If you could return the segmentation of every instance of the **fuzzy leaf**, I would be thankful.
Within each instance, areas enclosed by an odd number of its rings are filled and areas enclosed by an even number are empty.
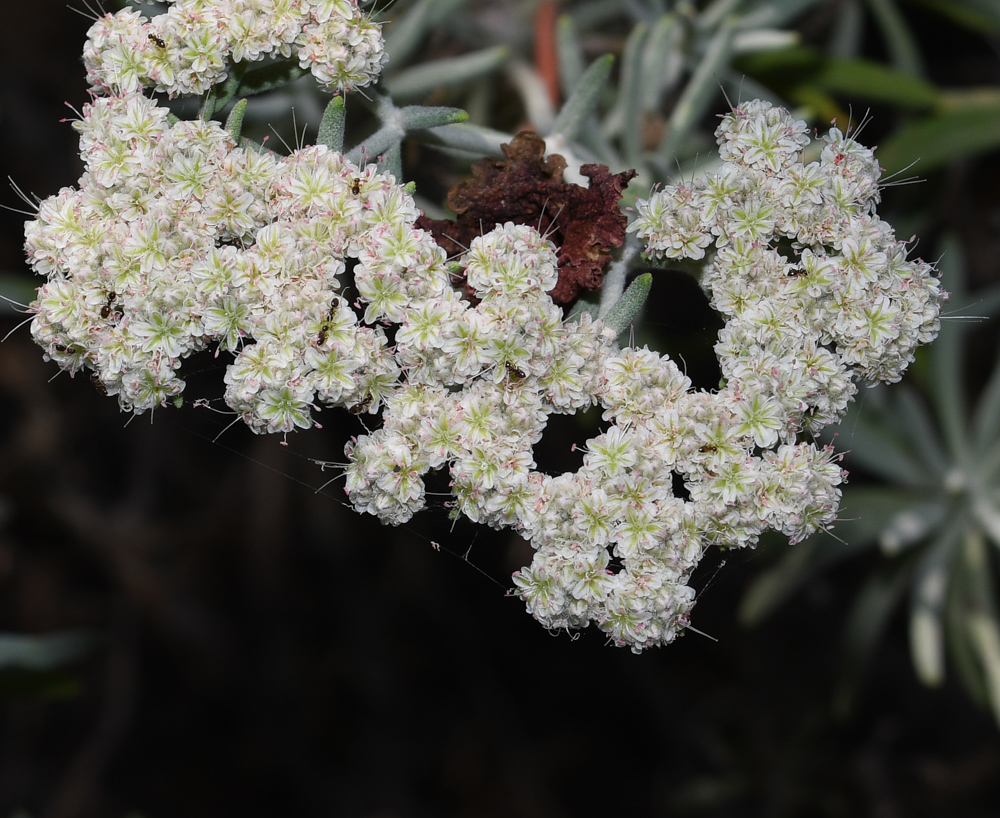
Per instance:
[[[319,128],[317,138],[317,143],[325,146],[334,151],[341,152],[343,147],[346,114],[344,97],[340,95],[335,95],[325,109]]]
[[[935,113],[898,128],[879,148],[878,157],[880,164],[891,174],[916,163],[916,171],[924,174],[948,164],[995,149],[1000,146],[1000,88],[988,88],[980,91],[966,92],[951,91],[944,95]]]
[[[502,145],[510,141],[512,137],[507,133],[476,125],[466,122],[457,124],[425,129],[413,135],[417,141],[423,142],[478,157],[486,155],[498,157],[503,156]]]
[[[444,107],[407,106],[398,110],[402,127],[408,132],[416,130],[432,128],[465,122],[468,118],[468,114],[463,110],[455,108]]]
[[[943,618],[950,571],[956,546],[961,533],[957,525],[943,530],[940,537],[930,544],[917,565],[911,606],[910,625],[910,640],[912,657],[918,677],[929,686],[938,686],[944,680],[944,627]]]
[[[507,60],[511,50],[505,46],[497,46],[454,57],[425,62],[398,72],[387,79],[387,84],[394,98],[412,98],[427,94],[441,87],[467,82],[493,72]]]
[[[244,117],[247,106],[247,101],[244,97],[231,110],[226,120],[225,128],[235,142],[239,142]]]
[[[606,55],[597,59],[590,65],[557,115],[553,128],[553,133],[558,134],[569,140],[574,139],[580,128],[594,110],[600,97],[606,86],[614,60],[613,55]]]
[[[622,334],[630,325],[645,303],[652,285],[653,277],[651,273],[643,273],[632,282],[618,301],[604,318],[606,324],[614,333],[616,337]]]
[[[239,88],[240,92],[246,95],[255,95],[279,88],[292,82],[310,73],[309,69],[300,68],[297,58],[288,58],[264,64],[247,70],[243,75]]]

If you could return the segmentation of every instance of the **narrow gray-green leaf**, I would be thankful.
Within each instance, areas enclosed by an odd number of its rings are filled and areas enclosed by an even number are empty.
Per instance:
[[[992,447],[997,443],[1000,432],[1000,355],[998,355],[991,375],[982,391],[974,411],[972,430],[973,439],[972,444],[974,451],[984,451]]]
[[[845,716],[850,709],[856,688],[873,650],[886,629],[891,615],[899,603],[910,575],[909,564],[893,562],[880,565],[869,574],[861,591],[853,603],[844,631],[842,653],[839,671],[839,678],[834,698],[836,711]]]
[[[651,288],[653,278],[651,273],[645,273],[638,276],[629,286],[620,299],[604,318],[606,324],[614,333],[616,337],[627,329],[644,304]]]
[[[225,128],[235,142],[239,143],[243,121],[247,106],[247,100],[244,98],[235,104],[226,119]]]
[[[804,585],[808,578],[816,574],[822,564],[819,557],[825,546],[829,552],[837,543],[823,543],[817,538],[788,547],[783,557],[772,567],[756,576],[741,600],[737,612],[738,621],[745,627],[752,627],[759,624],[770,615]]]
[[[877,155],[880,163],[889,173],[896,172],[916,163],[915,172],[924,174],[941,167],[1000,147],[1000,88],[992,87],[978,91],[961,93],[954,91],[941,94],[944,98],[937,111],[930,115],[902,126],[880,145]]]
[[[345,100],[342,95],[335,95],[325,109],[318,131],[317,143],[325,146],[334,151],[339,152],[343,151],[343,143],[345,128],[346,113]]]
[[[879,545],[883,553],[889,556],[894,556],[920,542],[941,526],[948,519],[949,505],[944,497],[918,501],[910,507],[890,516],[886,515],[882,518],[885,523],[879,535]]]
[[[740,17],[740,29],[749,30],[767,28],[783,28],[801,16],[808,9],[825,1],[823,0],[758,0],[758,2],[744,4],[747,12]]]
[[[401,151],[399,143],[393,145],[379,157],[377,163],[380,171],[392,175],[398,182],[402,177],[402,168]]]
[[[229,65],[229,73],[226,80],[222,84],[215,87],[216,93],[216,98],[215,107],[216,111],[221,111],[232,99],[236,94],[249,65],[246,61]]]
[[[583,49],[579,39],[573,19],[569,14],[563,14],[557,19],[556,38],[556,43],[561,90],[565,97],[569,97],[578,84],[585,71],[585,66]]]
[[[1000,631],[994,587],[996,575],[981,537],[971,532],[966,539],[963,554],[969,586],[969,610],[967,614],[967,625],[971,643],[979,661],[988,699],[996,720],[1000,723]]]
[[[647,39],[643,50],[641,71],[644,78],[642,106],[644,110],[656,110],[667,91],[673,88],[680,76],[685,62],[685,55],[683,51],[683,28],[674,14],[665,14],[653,26]]]
[[[384,44],[386,53],[390,55],[390,63],[394,62],[405,63],[413,56],[420,47],[429,29],[430,11],[430,0],[418,0],[413,5],[384,28]]]
[[[874,475],[903,486],[932,487],[939,485],[935,475],[927,472],[920,459],[913,451],[909,441],[899,436],[897,427],[886,417],[862,406],[862,410],[850,412],[841,426],[840,444],[849,449],[844,464],[849,469],[860,467]],[[896,404],[894,399],[889,406]]]
[[[213,86],[207,91],[203,102],[199,111],[198,118],[205,121],[210,120],[216,109],[216,101],[217,95],[216,88]]]
[[[911,652],[916,672],[921,681],[930,686],[940,685],[944,678],[944,649],[945,645],[943,616],[951,568],[961,531],[955,526],[943,530],[938,538],[928,545],[916,568],[911,604],[910,625],[910,638]]]
[[[399,71],[387,78],[386,83],[395,99],[411,99],[424,96],[439,88],[467,82],[488,74],[494,71],[506,61],[510,54],[510,49],[505,46],[497,46],[454,57],[427,62]]]
[[[395,145],[399,144],[405,134],[396,124],[385,125],[361,143],[350,150],[346,154],[347,159],[359,166],[377,162],[379,157]]]
[[[674,107],[667,124],[666,132],[658,148],[661,160],[672,167],[676,156],[691,130],[705,112],[708,105],[718,92],[718,80],[720,72],[732,58],[732,43],[738,20],[731,18],[724,22],[711,41],[695,71]]]
[[[912,76],[923,76],[924,69],[919,47],[903,15],[892,0],[866,0],[881,31],[888,50],[891,64],[898,70]]]
[[[901,431],[911,443],[913,450],[921,459],[929,471],[942,475],[946,472],[950,465],[939,431],[927,406],[915,389],[900,387],[895,390],[897,416]]]
[[[63,666],[83,656],[98,643],[98,636],[92,631],[82,629],[35,635],[0,633],[0,669],[14,668],[37,671],[49,670]]]
[[[566,323],[577,321],[586,313],[595,318],[598,316],[599,307],[599,303],[595,301],[582,298],[578,298],[574,303],[569,313],[565,319]]]
[[[419,141],[461,151],[475,157],[491,156],[498,157],[503,156],[501,145],[508,143],[514,138],[511,134],[465,122],[436,128],[426,128],[413,136]]]
[[[921,528],[928,534],[942,518],[947,509],[947,499],[926,492],[916,491],[895,485],[849,484],[844,491],[834,532],[837,537],[848,544],[842,548],[858,549],[866,544],[878,543],[885,553],[892,553],[894,543],[900,548],[911,543]]]
[[[559,112],[554,123],[552,133],[561,135],[568,140],[575,139],[581,127],[595,109],[600,97],[606,86],[614,61],[614,56],[609,54],[598,58],[590,65]]]
[[[446,125],[465,122],[468,118],[468,114],[464,111],[456,108],[444,107],[408,106],[398,109],[399,120],[403,128],[407,131],[435,128]]]
[[[991,36],[1000,35],[1000,5],[994,0],[919,0],[920,3],[961,25],[984,35]]]
[[[943,321],[939,336],[930,346],[928,353],[930,363],[929,396],[934,404],[939,425],[943,432],[945,442],[954,459],[962,462],[966,455],[968,417],[965,398],[965,355],[964,344],[967,328],[959,321]],[[946,262],[946,273],[941,282],[951,291],[950,303],[961,310],[966,301],[964,255],[958,241],[948,236],[943,243],[943,258]]]
[[[622,126],[620,138],[626,163],[632,168],[641,169],[642,163],[642,138],[643,90],[645,78],[642,73],[642,58],[643,46],[650,30],[645,24],[638,24],[633,29],[626,42],[622,60],[621,78],[619,86]]]

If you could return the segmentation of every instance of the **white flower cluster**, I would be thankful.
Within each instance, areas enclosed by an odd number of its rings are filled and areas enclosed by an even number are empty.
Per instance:
[[[555,248],[531,228],[506,224],[476,240],[462,260],[479,305],[443,298],[409,305],[396,336],[396,360],[406,372],[406,384],[387,398],[382,428],[351,443],[346,489],[355,506],[393,524],[405,521],[425,504],[423,474],[447,466],[457,509],[472,520],[521,532],[537,551],[531,565],[514,574],[517,591],[534,617],[549,629],[580,628],[594,621],[616,643],[637,650],[671,641],[686,624],[695,595],[687,580],[708,545],[741,546],[752,544],[763,530],[775,527],[797,540],[833,521],[842,473],[827,451],[810,444],[776,444],[781,420],[777,405],[730,391],[717,394],[690,391],[691,384],[672,361],[646,349],[616,349],[612,331],[588,318],[567,323],[546,293],[557,281]],[[533,454],[550,414],[573,412],[599,402],[610,428],[587,444],[583,468],[553,477],[536,470]]]
[[[118,397],[123,410],[139,413],[177,398],[185,385],[178,372],[184,358],[213,344],[236,355],[225,376],[227,401],[256,432],[283,432],[312,425],[312,403],[375,410],[399,375],[381,328],[363,327],[338,291],[347,258],[357,259],[356,284],[370,303],[367,318],[399,317],[402,305],[434,297],[455,299],[442,250],[412,224],[419,214],[410,197],[390,177],[378,174],[374,164],[360,170],[337,153],[316,145],[283,158],[237,147],[219,123],[198,120],[168,125],[167,111],[139,93],[95,99],[77,123],[86,170],[77,189],[66,188],[40,204],[36,219],[26,224],[26,249],[30,265],[50,280],[38,290],[31,332],[50,358],[72,372],[87,366],[101,389]],[[408,268],[420,272],[402,281],[399,273]]]
[[[638,650],[670,642],[686,627],[695,596],[688,579],[708,546],[752,546],[763,531],[776,528],[795,541],[828,525],[835,517],[842,474],[831,451],[797,439],[800,429],[839,417],[854,391],[849,366],[864,374],[897,372],[914,345],[934,335],[941,295],[927,265],[911,263],[870,211],[877,192],[871,155],[841,136],[831,136],[829,155],[813,170],[794,164],[805,134],[781,112],[753,102],[728,118],[719,135],[729,165],[698,188],[670,188],[642,205],[637,228],[657,255],[699,258],[713,239],[717,245],[706,278],[716,307],[729,318],[717,347],[728,384],[719,392],[695,391],[673,361],[647,349],[617,349],[613,330],[587,316],[568,322],[547,294],[558,279],[556,248],[531,228],[507,223],[477,239],[457,263],[478,300],[473,305],[454,288],[444,252],[414,223],[419,213],[405,189],[372,165],[361,169],[324,147],[305,148],[283,158],[236,147],[227,132],[212,121],[169,123],[166,111],[135,91],[93,101],[77,125],[87,169],[79,185],[44,201],[25,231],[31,266],[48,277],[33,305],[32,334],[50,357],[71,372],[85,368],[124,408],[137,413],[180,398],[182,359],[211,346],[234,357],[225,374],[226,402],[258,433],[309,427],[318,404],[382,413],[383,426],[348,443],[347,491],[353,506],[393,525],[405,522],[425,504],[425,474],[447,468],[456,512],[496,528],[512,528],[531,541],[536,557],[513,580],[530,613],[550,630],[598,625],[614,643]],[[536,469],[533,453],[551,414],[572,412],[600,404],[609,428],[586,445],[583,467],[554,477]],[[360,320],[341,294],[350,270],[364,314]],[[781,234],[802,245],[794,265],[773,245]]]
[[[308,68],[324,88],[333,91],[349,91],[373,82],[386,59],[379,25],[359,9],[356,0],[167,0],[170,4],[166,12],[148,19],[131,7],[105,16],[92,25],[84,52],[84,62],[91,87],[102,93],[121,94],[147,87],[170,95],[201,94],[227,77],[230,60],[235,63],[258,61],[270,57],[297,57],[302,69]]]
[[[930,263],[908,259],[907,244],[896,240],[892,228],[875,215],[881,170],[871,151],[835,128],[829,131],[819,160],[803,165],[800,154],[811,143],[804,123],[764,101],[747,102],[724,117],[716,133],[723,164],[712,173],[687,185],[668,186],[637,203],[638,216],[628,228],[645,241],[648,256],[657,259],[703,259],[709,253],[702,280],[714,308],[729,319],[716,347],[725,378],[743,393],[777,401],[793,423],[782,432],[794,432],[799,425],[815,430],[839,419],[854,392],[851,369],[868,381],[896,382],[912,359],[915,348],[937,337],[940,306],[945,297]]]

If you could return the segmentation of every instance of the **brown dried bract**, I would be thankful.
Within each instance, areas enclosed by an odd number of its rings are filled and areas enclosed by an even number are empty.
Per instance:
[[[571,304],[583,291],[598,289],[612,250],[624,242],[627,219],[618,206],[622,191],[636,174],[634,169],[613,175],[606,166],[594,164],[583,165],[580,172],[591,180],[589,188],[564,182],[565,158],[556,154],[544,158],[545,142],[532,131],[520,131],[511,143],[503,146],[505,160],[481,159],[472,166],[473,177],[459,184],[448,193],[447,205],[458,216],[457,221],[435,220],[421,215],[416,225],[432,233],[437,243],[453,256],[465,251],[474,239],[498,225],[510,222],[536,227],[557,246],[559,276],[557,286],[549,293],[554,302],[561,305]]]

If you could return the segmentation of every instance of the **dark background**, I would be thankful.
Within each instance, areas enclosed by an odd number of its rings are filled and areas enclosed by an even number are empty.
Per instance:
[[[546,634],[506,592],[510,573],[530,559],[527,546],[515,536],[451,525],[439,506],[402,529],[387,529],[344,508],[340,483],[314,493],[327,478],[311,460],[336,459],[354,422],[329,412],[324,430],[294,435],[287,446],[236,427],[212,443],[228,419],[189,409],[158,411],[130,422],[83,378],[56,377],[24,327],[0,344],[0,631],[36,635],[83,628],[97,640],[74,664],[49,672],[0,672],[0,818],[22,809],[41,818],[108,816],[537,816],[616,815],[978,817],[1000,816],[1000,742],[994,722],[950,682],[941,690],[925,690],[912,675],[902,618],[876,654],[850,713],[837,716],[831,706],[843,617],[867,566],[857,561],[820,577],[762,628],[740,630],[733,612],[750,579],[773,558],[764,550],[707,559],[695,578],[702,593],[693,624],[716,641],[691,633],[674,645],[638,656],[606,646],[594,628],[576,639]],[[0,155],[18,185],[42,198],[79,178],[74,133],[61,119],[87,99],[79,55],[88,22],[55,0],[11,5],[0,30]],[[974,287],[998,281],[1000,156],[959,162],[929,179],[919,193],[928,248],[948,230],[959,233]],[[951,85],[1000,82],[994,47],[935,21],[922,29],[933,79]],[[23,215],[0,216],[0,271],[28,281],[20,246]],[[659,312],[666,329],[694,311],[682,298]],[[556,450],[588,435],[568,422],[554,432]],[[210,358],[193,364],[209,380],[221,380]],[[886,208],[913,206],[890,193]],[[24,318],[7,313],[3,334]]]

